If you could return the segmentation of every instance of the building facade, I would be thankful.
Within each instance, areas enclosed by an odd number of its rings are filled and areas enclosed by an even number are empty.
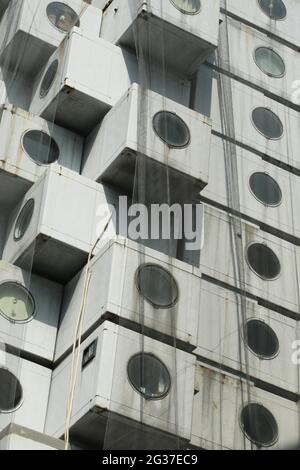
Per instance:
[[[300,96],[300,2],[296,0],[66,0],[57,3],[46,0],[0,0],[0,110],[0,449],[132,449],[276,450],[299,446],[300,348],[300,209],[297,202],[300,191],[300,159],[298,155]]]

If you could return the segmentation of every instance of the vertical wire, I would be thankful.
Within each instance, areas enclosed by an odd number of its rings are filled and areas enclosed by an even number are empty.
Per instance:
[[[232,246],[231,251],[234,258],[233,263],[235,270],[235,275],[237,286],[239,290],[238,298],[239,296],[240,314],[241,319],[237,317],[239,349],[239,359],[242,371],[243,355],[245,359],[246,377],[246,400],[250,403],[251,393],[251,382],[249,370],[249,356],[248,349],[242,345],[243,332],[242,329],[246,323],[247,315],[244,257],[243,236],[243,223],[240,214],[240,207],[239,184],[237,164],[237,156],[235,143],[235,120],[233,108],[233,101],[231,83],[231,77],[219,73],[220,115],[224,134],[230,137],[230,141],[224,141],[225,153],[225,163],[226,183],[229,207],[233,209],[233,213],[230,217],[231,241]],[[223,7],[225,12],[224,19],[224,27],[219,29],[221,34],[217,58],[221,69],[225,66],[226,70],[230,70],[230,51],[227,13],[227,0],[223,0]],[[241,391],[242,407],[245,403],[243,384],[241,380]]]
[[[151,102],[147,94],[153,87],[152,76],[157,64],[153,56],[153,39],[151,5],[149,1],[144,1],[143,6],[143,12],[141,16],[137,15],[136,2],[129,2],[129,6],[133,23],[135,20],[133,36],[135,53],[137,58],[139,79],[137,148],[135,170],[132,197],[132,203],[143,204],[149,209],[152,202],[149,189],[151,182],[155,177],[152,173],[149,162],[149,158],[144,154],[145,150],[149,145],[147,133],[148,120],[151,116]],[[178,428],[177,370],[176,357],[176,339],[174,334],[175,328],[174,320],[172,317],[170,333],[173,344],[172,351],[174,355],[173,362],[173,383],[174,401],[170,406],[174,407],[175,417],[175,447],[179,447]],[[147,351],[148,345],[153,341],[146,336],[145,329],[145,299],[140,295],[138,299],[139,329],[139,351],[143,359]],[[166,70],[164,43],[164,28],[162,25],[160,29],[161,37],[161,56],[158,61],[161,72],[161,88],[165,90]],[[166,187],[167,201],[170,201],[169,164],[169,150],[165,147],[164,163],[166,168],[164,179],[160,182],[162,187]],[[146,401],[141,395],[139,414],[140,422],[138,428],[141,432],[145,421],[145,413]],[[146,259],[146,249],[141,239],[138,248],[139,265],[144,264]],[[112,432],[108,423],[108,429],[105,441],[105,448],[111,448],[115,444]],[[143,444],[143,433],[138,431],[132,434],[132,439],[138,447]],[[141,383],[144,383],[144,358],[142,364],[140,372]],[[169,262],[172,266],[171,249],[171,240],[169,240]],[[118,350],[116,355],[114,376],[116,372],[116,363],[122,351]],[[165,109],[166,99],[162,96],[162,108]],[[147,446],[151,448],[152,442],[148,436]],[[163,11],[163,0],[160,4],[161,11]]]
[[[136,197],[138,203],[145,204],[150,210],[152,201],[147,198],[147,185],[151,184],[152,178],[151,169],[147,161],[147,156],[143,156],[143,150],[148,147],[147,143],[144,138],[148,134],[140,130],[145,129],[148,124],[148,120],[151,116],[151,104],[145,94],[152,89],[152,74],[155,63],[152,40],[153,40],[153,34],[151,21],[152,17],[151,6],[150,2],[145,2],[147,9],[142,21],[139,22],[137,31],[136,42],[136,48],[138,59],[139,74],[142,91],[140,95],[139,112],[139,119],[140,127],[138,138],[138,145],[139,149],[136,167],[136,174],[133,201]],[[171,318],[171,323],[170,336],[172,337],[173,371],[173,387],[174,399],[171,406],[174,406],[175,414],[175,434],[178,448],[179,447],[178,424],[177,373],[178,375],[176,348],[175,321],[175,310],[173,306],[170,312]],[[166,62],[165,39],[165,31],[163,23],[159,31],[161,35],[161,55],[157,62],[161,69],[161,73],[160,77],[162,90],[166,90]],[[161,181],[161,186],[166,188],[165,199],[160,202],[162,203],[166,202],[170,206],[171,198],[169,159],[170,149],[165,145],[164,150],[165,181]],[[140,297],[140,319],[142,326],[141,349],[143,355],[145,352],[145,329],[144,306],[145,301]],[[169,263],[171,267],[173,266],[172,254],[172,239],[168,239],[168,247]],[[147,30],[147,37],[146,44],[143,44],[142,38],[145,26]],[[140,251],[140,258],[139,263],[142,264],[145,260],[145,251]],[[162,95],[162,110],[166,110],[166,100],[165,95]],[[160,1],[160,11],[163,11],[163,1]],[[141,409],[141,418],[143,418],[142,407]]]

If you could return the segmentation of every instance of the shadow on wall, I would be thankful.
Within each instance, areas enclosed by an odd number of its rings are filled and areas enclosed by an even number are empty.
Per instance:
[[[3,249],[5,240],[6,232],[8,221],[8,216],[9,212],[0,206],[0,215],[1,213],[0,220],[0,260],[2,257]],[[2,200],[1,195],[0,196],[0,200]]]

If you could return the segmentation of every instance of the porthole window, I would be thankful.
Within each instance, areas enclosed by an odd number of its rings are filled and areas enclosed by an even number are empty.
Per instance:
[[[248,247],[247,254],[247,259],[250,266],[257,275],[263,279],[268,280],[272,280],[278,277],[280,273],[281,269],[279,260],[274,252],[267,246],[263,244],[259,243],[254,243]]]
[[[162,141],[172,148],[183,148],[189,145],[190,141],[190,132],[188,127],[184,121],[180,117],[174,113],[166,111],[161,111],[156,114],[153,119],[153,123],[154,131]]]
[[[32,217],[34,209],[34,201],[35,200],[31,199],[26,202],[26,203],[22,209],[18,217],[15,225],[14,236],[15,240],[21,240],[30,224]]]
[[[54,26],[62,32],[67,33],[75,26],[79,27],[80,25],[79,17],[75,11],[69,6],[61,2],[52,2],[47,6],[47,10],[46,10],[48,18],[52,25]]]
[[[151,354],[147,353],[143,353],[135,355],[131,358],[128,364],[128,375],[130,382],[136,391],[140,393],[146,400],[156,400],[164,398],[169,392],[171,385],[171,381],[169,372],[167,368],[158,358]]]
[[[35,303],[32,295],[25,287],[18,283],[12,281],[8,281],[0,284],[0,314],[8,320],[13,322],[20,323],[25,323],[29,321],[33,318],[35,311]]]
[[[170,0],[173,5],[180,11],[185,14],[198,14],[201,8],[201,0]]]
[[[250,319],[246,324],[244,330],[245,339],[247,344],[253,353],[263,359],[272,359],[278,355],[279,349],[279,343],[277,335],[271,327],[262,321],[254,319]]]
[[[282,195],[281,190],[277,182],[269,175],[262,172],[258,172],[251,175],[249,183],[252,192],[257,199],[263,204],[267,206],[277,206],[281,203],[282,199]]]
[[[285,65],[283,60],[278,53],[277,54],[274,50],[267,47],[258,47],[255,52],[255,59],[256,63],[260,70],[269,76],[276,78],[280,78],[284,75],[285,71]]]
[[[141,295],[152,305],[156,308],[162,309],[166,309],[176,304],[179,296],[177,283],[174,277],[167,270],[160,266],[155,264],[144,264],[138,268],[136,275],[136,282],[137,288]]]
[[[285,18],[287,14],[287,11],[284,2],[281,0],[258,0],[259,5],[263,12],[272,19],[277,20],[281,20]]]
[[[275,140],[281,138],[283,134],[283,126],[281,121],[277,115],[269,109],[263,107],[259,107],[253,110],[252,119],[255,126],[258,131],[268,139]]]
[[[40,91],[40,98],[45,98],[47,95],[54,81],[58,68],[58,60],[54,60],[49,67],[45,74],[41,84]]]
[[[15,411],[19,407],[21,403],[23,394],[22,387],[17,377],[8,370],[0,367],[0,412],[4,412],[6,413]]]
[[[22,141],[24,149],[28,156],[33,160],[38,163],[47,165],[56,162],[59,158],[59,148],[57,144],[53,138],[45,132],[38,130],[28,130],[24,135]]]
[[[262,405],[257,403],[248,403],[243,409],[241,413],[241,426],[248,439],[260,447],[268,447],[274,445],[278,439],[279,432],[277,423],[274,417],[270,411]]]

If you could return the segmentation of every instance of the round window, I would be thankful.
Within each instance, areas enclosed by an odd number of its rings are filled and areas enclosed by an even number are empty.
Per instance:
[[[272,19],[277,20],[281,20],[285,18],[287,14],[287,11],[284,2],[281,0],[258,0],[259,5],[263,12],[267,15]]]
[[[128,375],[130,382],[136,391],[138,391],[146,400],[156,400],[164,398],[169,392],[171,385],[171,381],[169,372],[167,368],[158,358],[151,354],[147,353],[143,353],[135,355],[131,358],[128,364]]]
[[[261,358],[266,359],[272,359],[278,354],[279,350],[279,342],[276,334],[271,327],[262,321],[253,319],[246,323],[244,332],[246,341],[248,345],[252,352]]]
[[[243,431],[246,434],[247,438],[258,446],[263,447],[268,447],[274,445],[278,438],[278,426],[276,421],[274,417],[271,412],[262,405],[257,403],[248,403],[243,409],[241,413],[241,423]]]
[[[282,199],[282,195],[281,190],[278,184],[272,177],[265,173],[258,172],[251,175],[250,180],[250,186],[251,190],[256,198],[262,203],[268,206],[277,206],[281,203]]]
[[[6,369],[0,367],[0,412],[12,412],[20,406],[22,398],[23,393],[22,391],[22,387],[19,381],[16,376]]]
[[[31,199],[26,202],[18,216],[15,226],[14,235],[15,240],[21,240],[25,233],[31,221],[33,215],[34,207],[34,201],[35,200]]]
[[[66,33],[70,31],[74,26],[80,26],[79,18],[76,12],[69,6],[61,2],[52,2],[47,6],[47,10],[46,10],[48,18],[52,24],[54,26],[62,32]]]
[[[8,281],[0,284],[0,314],[10,321],[18,323],[24,323],[29,321],[33,318],[35,311],[35,303],[33,297],[29,291],[22,285],[12,281]]]
[[[178,287],[175,278],[167,270],[156,264],[144,264],[138,268],[136,276],[136,283],[138,290],[143,297],[156,308],[166,309],[176,304],[179,296]]]
[[[170,0],[173,5],[180,11],[185,14],[198,14],[201,8],[201,1],[199,0]]]
[[[45,132],[37,130],[30,130],[25,133],[23,137],[23,146],[28,156],[36,162],[43,164],[49,164],[53,163],[57,161],[59,157],[59,148],[57,144],[53,138]]]
[[[280,274],[281,268],[279,260],[274,252],[267,246],[263,244],[259,243],[254,243],[248,247],[247,254],[248,263],[255,273],[260,277],[266,280],[272,280],[276,278]]]
[[[285,72],[285,65],[283,60],[278,53],[271,49],[267,47],[258,47],[255,52],[255,60],[257,65],[261,70],[263,72],[269,76],[276,78],[279,78],[283,76]]]
[[[253,110],[252,116],[253,122],[257,130],[262,134],[268,139],[274,139],[272,140],[279,139],[283,134],[283,126],[281,121],[278,116],[269,109],[267,108],[259,107]]]
[[[40,91],[40,98],[45,98],[49,91],[52,85],[56,75],[58,68],[58,60],[54,60],[49,67],[45,74],[41,84]]]
[[[190,142],[190,133],[189,129],[186,124],[179,116],[174,113],[166,111],[161,111],[156,114],[153,119],[153,124],[154,130],[160,139],[164,142],[170,147],[175,148],[183,148],[187,146]]]

